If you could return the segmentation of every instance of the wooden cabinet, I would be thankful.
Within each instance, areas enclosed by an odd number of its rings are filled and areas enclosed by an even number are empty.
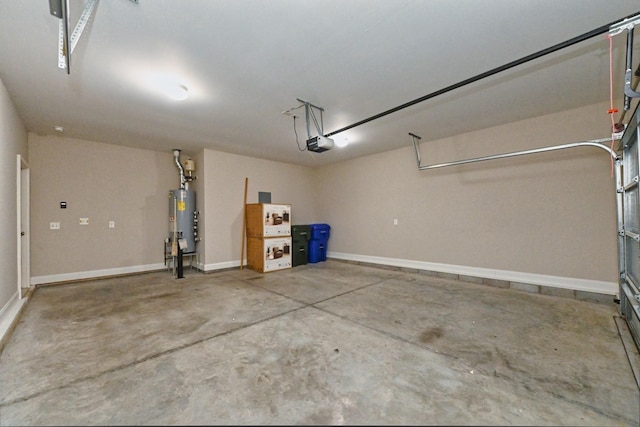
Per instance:
[[[257,204],[246,204],[247,267],[259,272],[267,272],[291,268],[292,264],[291,239],[291,205],[285,204]]]
[[[290,268],[292,267],[291,236],[286,237],[278,237],[268,238],[248,237],[247,242],[247,267],[251,269],[262,273]]]
[[[285,204],[267,204],[258,203],[254,204],[247,204],[247,237],[266,237],[287,236],[291,236],[291,205]]]

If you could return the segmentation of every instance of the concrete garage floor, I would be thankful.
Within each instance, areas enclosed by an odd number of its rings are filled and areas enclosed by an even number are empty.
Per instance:
[[[615,320],[619,306],[497,288],[421,274],[329,261],[263,275],[246,269],[203,274],[186,270],[184,279],[174,279],[169,272],[161,272],[38,288],[0,357],[0,425],[186,424],[380,424],[513,425],[638,425],[640,421],[640,396]]]

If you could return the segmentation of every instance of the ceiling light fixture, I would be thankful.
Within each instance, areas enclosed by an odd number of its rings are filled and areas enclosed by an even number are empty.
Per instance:
[[[53,128],[56,132],[61,133],[63,133],[64,129],[62,126],[54,126]]]
[[[168,66],[160,64],[153,64],[149,65],[141,63],[131,63],[126,66],[129,71],[126,76],[129,83],[143,90],[164,100],[178,101],[182,101],[188,98],[197,100],[202,94],[201,86],[191,78],[178,71],[168,70],[162,70]]]
[[[189,94],[188,89],[185,85],[180,84],[176,85],[166,86],[166,92],[168,96],[172,99],[177,101],[181,101],[187,99]]]
[[[349,139],[345,137],[343,138],[334,138],[335,144],[337,147],[341,148],[346,147],[349,143]]]

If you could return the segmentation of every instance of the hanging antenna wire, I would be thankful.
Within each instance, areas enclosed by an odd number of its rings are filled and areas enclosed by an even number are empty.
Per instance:
[[[609,46],[609,81],[610,103],[610,108],[608,112],[611,122],[611,132],[612,132],[610,148],[612,151],[614,148],[615,140],[616,124],[614,114],[619,110],[614,107],[613,92],[613,38],[611,35],[607,35],[608,42]],[[615,177],[614,176],[614,161],[612,156],[611,161],[611,178]]]
[[[302,104],[296,107],[293,107],[287,110],[283,111],[282,112],[281,114],[292,116],[293,116],[293,127],[295,135],[296,143],[298,147],[299,151],[306,151],[306,147],[301,148],[299,143],[299,139],[297,131],[296,122],[297,115],[292,114],[293,111],[301,108],[305,106],[304,102]]]
[[[299,143],[298,132],[297,134],[296,124],[296,120],[297,116],[294,115],[293,117],[293,121],[294,125],[293,124],[296,141],[296,145],[297,144],[299,151],[305,151],[308,149],[305,147],[301,148]]]

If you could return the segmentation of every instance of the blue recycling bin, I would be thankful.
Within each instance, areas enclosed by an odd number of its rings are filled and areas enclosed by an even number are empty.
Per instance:
[[[308,258],[308,263],[326,262],[327,256],[328,240],[330,236],[330,227],[328,224],[320,223],[318,224],[311,224],[309,225],[311,232],[309,243]]]

